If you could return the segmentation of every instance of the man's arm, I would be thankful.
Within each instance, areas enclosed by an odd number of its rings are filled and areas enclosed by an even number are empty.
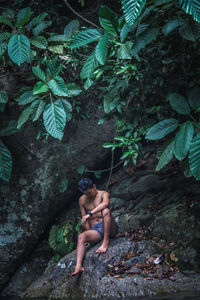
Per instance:
[[[87,220],[83,220],[83,217],[87,215],[86,208],[85,210],[84,203],[84,196],[81,196],[79,199],[79,205],[81,213],[82,221],[82,225],[84,226],[85,230],[90,230],[90,225],[88,221]]]

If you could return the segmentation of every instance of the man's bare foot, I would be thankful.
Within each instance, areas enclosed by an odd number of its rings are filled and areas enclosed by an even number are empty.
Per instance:
[[[70,274],[73,276],[74,276],[78,274],[83,272],[84,270],[84,268],[82,267],[75,267],[75,269],[73,273]]]
[[[106,253],[107,249],[109,248],[109,244],[103,244],[95,251],[98,253]]]

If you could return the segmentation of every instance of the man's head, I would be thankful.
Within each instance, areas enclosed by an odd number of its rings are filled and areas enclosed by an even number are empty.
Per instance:
[[[80,191],[84,194],[91,198],[96,196],[96,186],[91,179],[87,178],[83,178],[78,182],[78,186],[79,190]]]

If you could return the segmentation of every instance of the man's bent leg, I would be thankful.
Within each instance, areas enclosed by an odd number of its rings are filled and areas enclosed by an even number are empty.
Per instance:
[[[97,231],[93,230],[88,230],[84,232],[80,234],[79,233],[77,245],[76,260],[76,264],[74,272],[71,275],[73,276],[78,274],[79,273],[84,271],[84,269],[82,266],[83,259],[85,254],[85,243],[88,242],[98,242],[101,240],[101,236],[100,235]]]
[[[117,231],[117,228],[114,220],[112,216],[111,215],[110,210],[111,209],[107,208],[102,211],[103,224],[104,232],[104,236],[102,244],[96,251],[98,253],[105,253],[107,250],[109,246],[109,238],[110,236],[114,236]]]

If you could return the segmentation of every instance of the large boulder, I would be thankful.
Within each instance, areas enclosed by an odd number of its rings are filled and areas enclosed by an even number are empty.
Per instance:
[[[109,152],[101,146],[104,142],[112,140],[114,135],[114,125],[112,121],[108,121],[101,125],[97,125],[97,121],[100,116],[98,112],[91,120],[78,121],[67,125],[62,143],[52,138],[36,141],[37,128],[31,124],[28,124],[23,131],[4,139],[4,143],[9,147],[13,157],[13,170],[11,180],[9,184],[1,181],[0,188],[1,201],[0,212],[1,216],[0,239],[0,289],[7,283],[11,276],[20,265],[24,256],[28,255],[50,224],[57,213],[67,206],[73,196],[76,201],[77,181],[81,176],[76,172],[76,168],[83,164],[88,169],[93,169],[98,166],[103,160],[107,158]],[[68,188],[66,189],[67,181],[68,179]]]

